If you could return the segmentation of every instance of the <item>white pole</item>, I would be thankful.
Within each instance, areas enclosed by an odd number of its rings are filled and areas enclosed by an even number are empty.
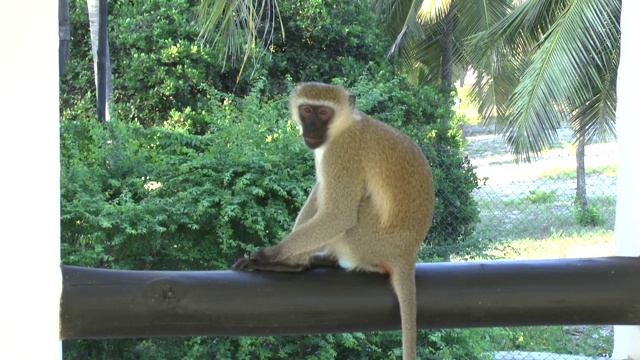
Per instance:
[[[621,51],[617,82],[617,131],[620,150],[619,170],[617,183],[618,189],[615,230],[616,250],[617,255],[626,256],[640,256],[640,234],[637,230],[638,212],[640,201],[640,163],[639,159],[640,151],[637,142],[637,137],[640,133],[640,117],[638,113],[638,101],[640,82],[640,71],[638,67],[640,60],[638,37],[640,33],[640,6],[638,1],[623,1],[621,17]],[[640,326],[614,326],[614,349],[612,359],[640,360]],[[629,286],[640,286],[640,284],[629,284]],[[640,306],[640,299],[636,300]]]
[[[58,2],[53,0],[43,1],[0,1],[0,43],[2,47],[0,61],[0,273],[2,288],[2,299],[0,309],[0,359],[61,359],[59,335],[59,304],[61,288],[60,259],[59,168],[59,104],[58,71]]]

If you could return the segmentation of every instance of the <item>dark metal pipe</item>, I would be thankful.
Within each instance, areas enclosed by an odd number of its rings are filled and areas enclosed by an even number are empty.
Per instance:
[[[61,339],[185,336],[263,336],[350,332],[399,329],[400,322],[397,302],[386,277],[378,274],[347,272],[337,269],[317,269],[301,274],[256,272],[206,271],[124,271],[63,266],[63,291],[61,303]],[[629,325],[640,324],[640,258],[610,257],[604,258],[527,261],[507,261],[418,264],[416,270],[418,297],[418,323],[420,328],[452,328],[539,325],[604,324]]]

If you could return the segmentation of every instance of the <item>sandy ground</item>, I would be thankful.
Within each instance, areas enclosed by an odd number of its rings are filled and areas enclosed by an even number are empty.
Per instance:
[[[497,197],[503,200],[523,197],[532,190],[547,191],[554,191],[558,196],[575,197],[576,179],[556,180],[540,178],[544,173],[554,169],[568,169],[575,168],[576,162],[575,153],[572,146],[571,129],[562,129],[559,134],[559,147],[545,152],[541,158],[530,163],[520,164],[515,163],[507,145],[503,139],[487,130],[479,127],[471,127],[465,130],[469,143],[466,149],[477,174],[481,178],[487,178],[486,184],[476,191],[476,196],[484,199]],[[618,162],[618,146],[616,142],[588,145],[585,150],[585,167],[617,166]],[[540,352],[503,351],[494,353],[494,360],[607,360],[603,357],[594,358],[590,357]],[[588,195],[607,196],[615,195],[616,189],[616,177],[601,175],[588,175],[586,180]],[[612,331],[609,327],[602,331]]]
[[[576,164],[575,154],[572,148],[571,129],[561,129],[559,142],[562,147],[544,152],[541,158],[529,163],[516,164],[504,140],[499,136],[481,130],[472,132],[465,138],[470,142],[466,149],[479,177],[488,179],[485,186],[478,191],[488,197],[495,196],[507,198],[516,197],[530,190],[537,190],[546,191],[555,190],[558,195],[575,196],[575,179],[562,180],[538,179],[544,172],[555,169],[568,169],[575,168]],[[585,161],[586,167],[614,166],[618,164],[618,146],[616,142],[588,145],[585,150]],[[592,175],[587,177],[587,190],[597,188],[598,195],[614,195],[616,190],[616,182],[614,177],[599,175]]]

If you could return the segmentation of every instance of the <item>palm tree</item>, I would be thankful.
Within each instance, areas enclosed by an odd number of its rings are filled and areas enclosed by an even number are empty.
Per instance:
[[[240,64],[239,79],[248,60],[263,55],[273,38],[277,22],[284,38],[284,27],[280,21],[278,0],[202,0],[200,8],[199,18],[202,25],[201,37],[211,42],[215,45],[220,45],[224,49],[220,55],[224,64],[229,59],[232,65]]]
[[[415,0],[370,0],[373,9],[385,22],[390,33],[396,40],[388,55],[397,54],[402,58],[405,70],[419,84],[428,84],[440,88],[448,103],[455,80],[464,77],[472,65],[476,69],[479,64],[473,64],[467,53],[465,41],[468,37],[487,30],[507,15],[513,8],[510,0],[481,1],[459,0],[419,1]]]
[[[583,211],[588,207],[586,195],[584,155],[585,145],[595,140],[604,139],[615,135],[616,75],[619,57],[620,31],[619,25],[621,0],[528,0],[522,2],[515,10],[488,30],[471,37],[467,48],[472,59],[486,59],[487,54],[500,53],[514,59],[512,77],[490,77],[485,83],[479,82],[474,85],[475,94],[487,104],[483,109],[485,117],[495,111],[497,128],[506,138],[518,161],[529,161],[553,144],[560,126],[569,122],[574,131],[577,145],[576,153],[577,173],[576,202]],[[487,87],[488,82],[494,87],[513,89],[509,97],[488,103],[483,89]]]
[[[619,36],[620,0],[548,0],[504,1],[454,0],[372,0],[375,10],[387,21],[389,30],[398,37],[390,53],[400,53],[417,82],[440,83],[443,89],[451,88],[453,71],[464,72],[470,66],[478,72],[472,93],[477,99],[484,119],[495,118],[497,130],[504,135],[518,161],[530,161],[553,144],[560,126],[569,122],[575,132],[577,173],[576,202],[584,212],[588,208],[585,180],[585,145],[592,141],[606,138],[614,134],[616,90],[615,83],[619,52]]]
[[[87,0],[89,24],[90,28],[92,51],[94,63],[94,70],[98,101],[98,117],[99,121],[109,121],[112,104],[113,85],[111,65],[109,53],[109,45],[107,33],[107,0]],[[100,14],[101,10],[103,14]]]

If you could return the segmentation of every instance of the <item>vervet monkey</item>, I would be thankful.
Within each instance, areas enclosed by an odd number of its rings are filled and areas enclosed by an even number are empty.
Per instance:
[[[290,98],[290,110],[295,121],[300,128],[304,142],[314,152],[317,181],[296,220],[292,232],[277,245],[263,249],[233,265],[232,270],[254,270],[296,272],[305,270],[316,264],[337,264],[348,270],[374,271],[389,275],[400,305],[404,360],[417,359],[416,341],[417,335],[416,312],[415,265],[418,250],[430,227],[434,211],[434,188],[430,167],[420,148],[407,136],[388,125],[369,117],[355,108],[355,98],[342,87],[312,82],[299,84]]]

